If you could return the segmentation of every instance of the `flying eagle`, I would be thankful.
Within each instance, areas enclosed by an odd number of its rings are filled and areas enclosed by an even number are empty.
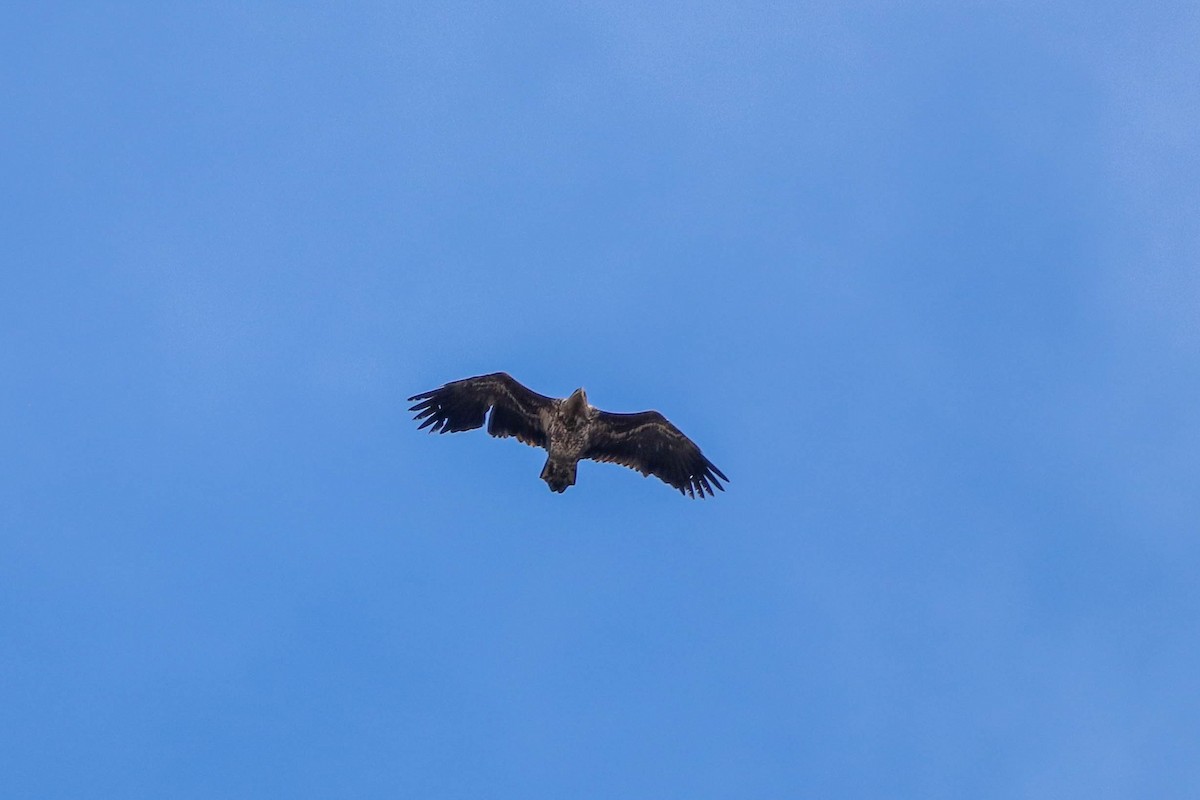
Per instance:
[[[546,449],[550,453],[540,476],[552,491],[561,493],[575,483],[577,466],[580,459],[613,462],[656,477],[689,496],[714,495],[714,488],[725,491],[719,480],[729,481],[723,473],[701,453],[700,448],[656,410],[637,413],[607,413],[588,404],[585,390],[578,388],[566,399],[551,398],[532,391],[507,374],[500,372],[447,383],[438,389],[409,397],[416,420],[424,420],[418,428],[440,433],[465,431],[482,427],[489,408],[488,433],[496,437],[514,437],[526,444]]]

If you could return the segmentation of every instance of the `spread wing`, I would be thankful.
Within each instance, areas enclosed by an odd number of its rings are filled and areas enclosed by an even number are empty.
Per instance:
[[[636,470],[645,475],[653,475],[690,496],[714,496],[714,488],[724,491],[719,480],[729,481],[725,475],[703,455],[699,447],[657,411],[624,414],[599,411],[596,419],[589,448],[582,457],[598,461],[616,463]]]
[[[545,448],[547,441],[542,412],[552,409],[555,400],[532,391],[505,373],[500,372],[451,382],[438,389],[410,397],[408,401],[419,401],[409,409],[415,413],[415,420],[423,420],[419,428],[439,433],[464,431],[481,427],[490,408],[491,412],[487,433],[497,437],[514,436],[524,443]]]

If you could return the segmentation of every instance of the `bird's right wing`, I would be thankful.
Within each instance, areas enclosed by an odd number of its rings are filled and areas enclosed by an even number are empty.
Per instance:
[[[497,437],[513,436],[531,446],[546,447],[547,437],[543,421],[544,413],[552,408],[555,401],[529,389],[505,373],[499,372],[447,383],[440,388],[409,397],[409,401],[419,401],[409,409],[415,413],[415,420],[424,420],[419,427],[440,433],[465,431],[481,427],[490,408],[491,412],[487,433]]]
[[[590,446],[582,457],[603,462],[613,462],[641,472],[644,476],[653,475],[691,497],[714,496],[714,489],[725,491],[720,482],[729,480],[714,464],[705,457],[698,446],[656,410],[629,414],[598,411]]]

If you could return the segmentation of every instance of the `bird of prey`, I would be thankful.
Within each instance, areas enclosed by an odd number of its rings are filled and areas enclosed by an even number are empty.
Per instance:
[[[588,404],[584,388],[577,389],[566,399],[551,398],[532,391],[505,373],[499,372],[446,383],[443,387],[410,397],[416,420],[424,420],[418,428],[440,433],[465,431],[483,427],[489,408],[488,433],[496,437],[514,437],[526,444],[546,449],[549,454],[540,476],[553,492],[561,493],[576,482],[577,463],[582,459],[616,463],[641,472],[643,476],[653,475],[691,497],[714,496],[714,488],[725,491],[720,482],[729,480],[692,442],[659,412],[619,413],[604,412]]]

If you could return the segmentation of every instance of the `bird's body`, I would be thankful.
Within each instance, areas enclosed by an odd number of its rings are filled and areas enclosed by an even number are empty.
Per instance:
[[[578,461],[584,457],[591,439],[592,421],[597,410],[587,404],[585,393],[580,389],[567,398],[554,400],[552,405],[539,415],[547,434],[547,445],[548,457],[540,477],[547,482],[552,490],[560,493],[575,482]]]
[[[439,389],[411,397],[420,427],[443,433],[482,428],[489,408],[488,433],[500,437],[514,436],[524,443],[546,449],[549,455],[540,476],[552,491],[561,493],[574,484],[580,459],[614,462],[656,476],[689,496],[713,494],[714,487],[723,491],[720,480],[729,480],[702,454],[697,446],[655,410],[625,415],[606,412],[591,406],[582,387],[563,399],[546,397],[528,389],[505,373],[496,373],[449,383]]]

